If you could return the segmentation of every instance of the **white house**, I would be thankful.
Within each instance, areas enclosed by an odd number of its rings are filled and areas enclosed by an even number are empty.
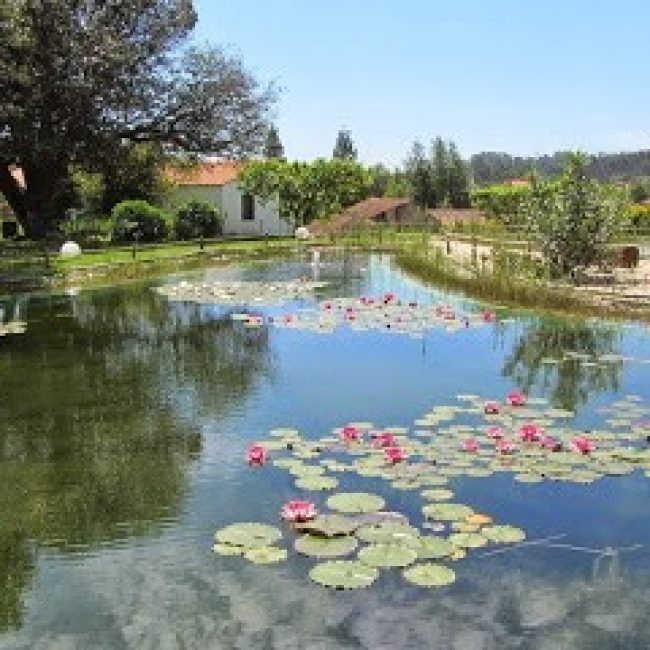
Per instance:
[[[165,173],[166,179],[174,185],[170,198],[171,207],[175,207],[193,200],[197,200],[213,204],[222,212],[224,219],[223,232],[227,235],[252,236],[277,235],[291,235],[293,231],[292,225],[280,217],[278,212],[277,201],[262,202],[260,199],[242,191],[238,186],[237,177],[244,163],[228,161],[202,162],[187,168],[169,167]]]

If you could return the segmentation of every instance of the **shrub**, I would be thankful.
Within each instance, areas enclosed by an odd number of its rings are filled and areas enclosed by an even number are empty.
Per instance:
[[[634,227],[643,230],[650,230],[650,205],[633,204],[628,209],[628,214],[630,222]]]
[[[116,242],[130,242],[134,241],[145,242],[154,242],[163,240],[167,234],[167,228],[164,211],[141,200],[128,200],[116,205],[111,212],[112,224],[112,240]]]
[[[192,201],[183,206],[177,211],[174,221],[174,228],[176,237],[181,240],[196,239],[202,237],[213,237],[221,234],[222,230],[223,220],[221,212],[212,205],[208,203],[196,201]]]

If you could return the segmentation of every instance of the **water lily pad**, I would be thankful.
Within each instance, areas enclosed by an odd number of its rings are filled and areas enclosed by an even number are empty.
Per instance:
[[[526,536],[524,531],[513,526],[505,525],[496,525],[492,526],[487,526],[481,529],[481,534],[489,540],[498,543],[514,543],[523,541]]]
[[[298,479],[296,482],[296,487],[300,489],[314,491],[325,491],[334,489],[338,486],[338,481],[335,477],[319,476],[308,476]]]
[[[266,547],[262,547],[249,549],[244,554],[244,558],[255,564],[272,564],[284,561],[287,557],[287,551],[277,547],[270,546]]]
[[[464,504],[448,503],[432,503],[423,507],[422,511],[426,518],[442,521],[453,521],[464,520],[473,513],[472,508]]]
[[[419,559],[439,559],[450,556],[455,549],[454,545],[446,539],[440,537],[428,536],[421,536],[418,541],[418,545],[414,547],[416,551]]]
[[[413,545],[417,544],[419,536],[419,531],[412,526],[390,521],[387,521],[376,524],[363,526],[356,531],[357,537],[364,542],[377,544],[398,543],[409,545]]]
[[[352,492],[348,493],[341,493],[333,495],[327,499],[327,506],[333,510],[345,513],[360,513],[371,512],[380,510],[384,507],[385,503],[384,499],[377,495],[363,492]]]
[[[478,548],[484,546],[488,543],[488,539],[481,534],[472,532],[460,532],[450,535],[448,539],[454,545],[461,548]]]
[[[241,547],[245,549],[259,548],[271,545],[280,539],[282,535],[280,530],[275,527],[258,523],[241,523],[237,524],[232,524],[216,532],[215,537],[216,541],[221,544],[228,544]]]
[[[226,556],[240,556],[244,553],[245,549],[240,546],[236,546],[228,544],[215,543],[212,548],[213,552],[219,555]]]
[[[309,576],[314,582],[327,587],[337,589],[357,589],[369,587],[378,577],[378,573],[377,569],[368,566],[359,561],[354,560],[348,561],[328,561],[318,564],[310,571]]]
[[[358,545],[357,538],[350,536],[326,537],[311,535],[304,535],[296,540],[295,545],[296,551],[304,555],[319,558],[331,558],[345,556],[355,551]]]
[[[442,488],[436,489],[427,489],[421,493],[422,497],[428,500],[435,501],[447,501],[453,497],[453,492],[450,490]]]
[[[423,587],[438,587],[450,585],[455,581],[456,577],[455,572],[450,568],[440,564],[430,563],[416,565],[403,571],[403,575],[404,579],[412,584]]]
[[[344,535],[348,535],[354,532],[358,526],[355,520],[352,518],[336,514],[318,515],[314,520],[295,526],[300,530],[309,532],[314,535],[318,534],[327,537],[334,537]]]
[[[413,563],[417,558],[417,553],[406,545],[400,544],[393,543],[389,544],[374,544],[366,547],[361,550],[358,555],[359,560],[365,564],[376,568],[403,567]]]

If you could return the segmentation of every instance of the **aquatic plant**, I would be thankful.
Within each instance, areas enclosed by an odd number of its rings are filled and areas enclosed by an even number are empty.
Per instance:
[[[315,505],[311,502],[300,500],[293,500],[288,502],[282,507],[281,514],[281,518],[286,521],[293,522],[304,522],[312,520],[316,517],[317,513]]]

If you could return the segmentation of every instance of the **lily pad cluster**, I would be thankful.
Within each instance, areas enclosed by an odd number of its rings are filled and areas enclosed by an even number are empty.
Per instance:
[[[288,313],[273,319],[273,324],[278,328],[304,330],[319,333],[333,333],[337,328],[345,326],[354,331],[376,331],[420,337],[427,331],[438,328],[453,332],[473,326],[480,326],[495,319],[494,313],[490,311],[478,313],[464,314],[447,305],[428,305],[401,301],[391,293],[378,298],[364,297],[356,299],[339,299],[320,302],[315,309],[303,310],[297,313]]]
[[[436,588],[454,583],[456,574],[450,565],[473,553],[483,553],[488,546],[522,543],[527,534],[517,526],[493,520],[492,516],[456,499],[453,484],[455,478],[483,478],[502,471],[512,474],[515,482],[532,483],[548,480],[583,483],[640,470],[650,475],[649,412],[639,396],[628,396],[599,411],[607,428],[586,432],[573,426],[574,413],[550,407],[544,399],[533,399],[514,391],[501,401],[475,395],[459,395],[454,404],[435,407],[415,422],[415,427],[376,427],[370,422],[350,422],[315,440],[303,438],[297,430],[289,428],[273,429],[266,440],[258,442],[270,456],[265,471],[281,471],[289,474],[299,497],[315,502],[311,520],[284,524],[287,550],[279,548],[279,528],[244,523],[217,531],[214,551],[224,555],[240,555],[251,561],[279,561],[291,556],[290,552],[319,561],[308,573],[313,582],[335,589],[357,589],[370,586],[384,571],[400,571],[406,582],[419,587]],[[346,476],[383,480],[386,488],[381,493],[336,490]],[[406,493],[421,501],[420,521],[410,521],[403,513],[389,510]],[[400,455],[385,454],[387,447],[403,451]],[[590,442],[588,446],[571,444],[577,439]],[[507,453],[502,452],[504,443],[510,445]],[[476,444],[465,444],[470,437]]]
[[[156,292],[171,301],[178,302],[191,302],[201,304],[217,304],[227,306],[272,306],[303,299],[312,298],[315,291],[326,286],[326,283],[306,280],[299,280],[276,282],[238,281],[198,281],[192,282],[184,280],[175,284],[167,284],[156,288]],[[248,314],[242,314],[242,319]]]

